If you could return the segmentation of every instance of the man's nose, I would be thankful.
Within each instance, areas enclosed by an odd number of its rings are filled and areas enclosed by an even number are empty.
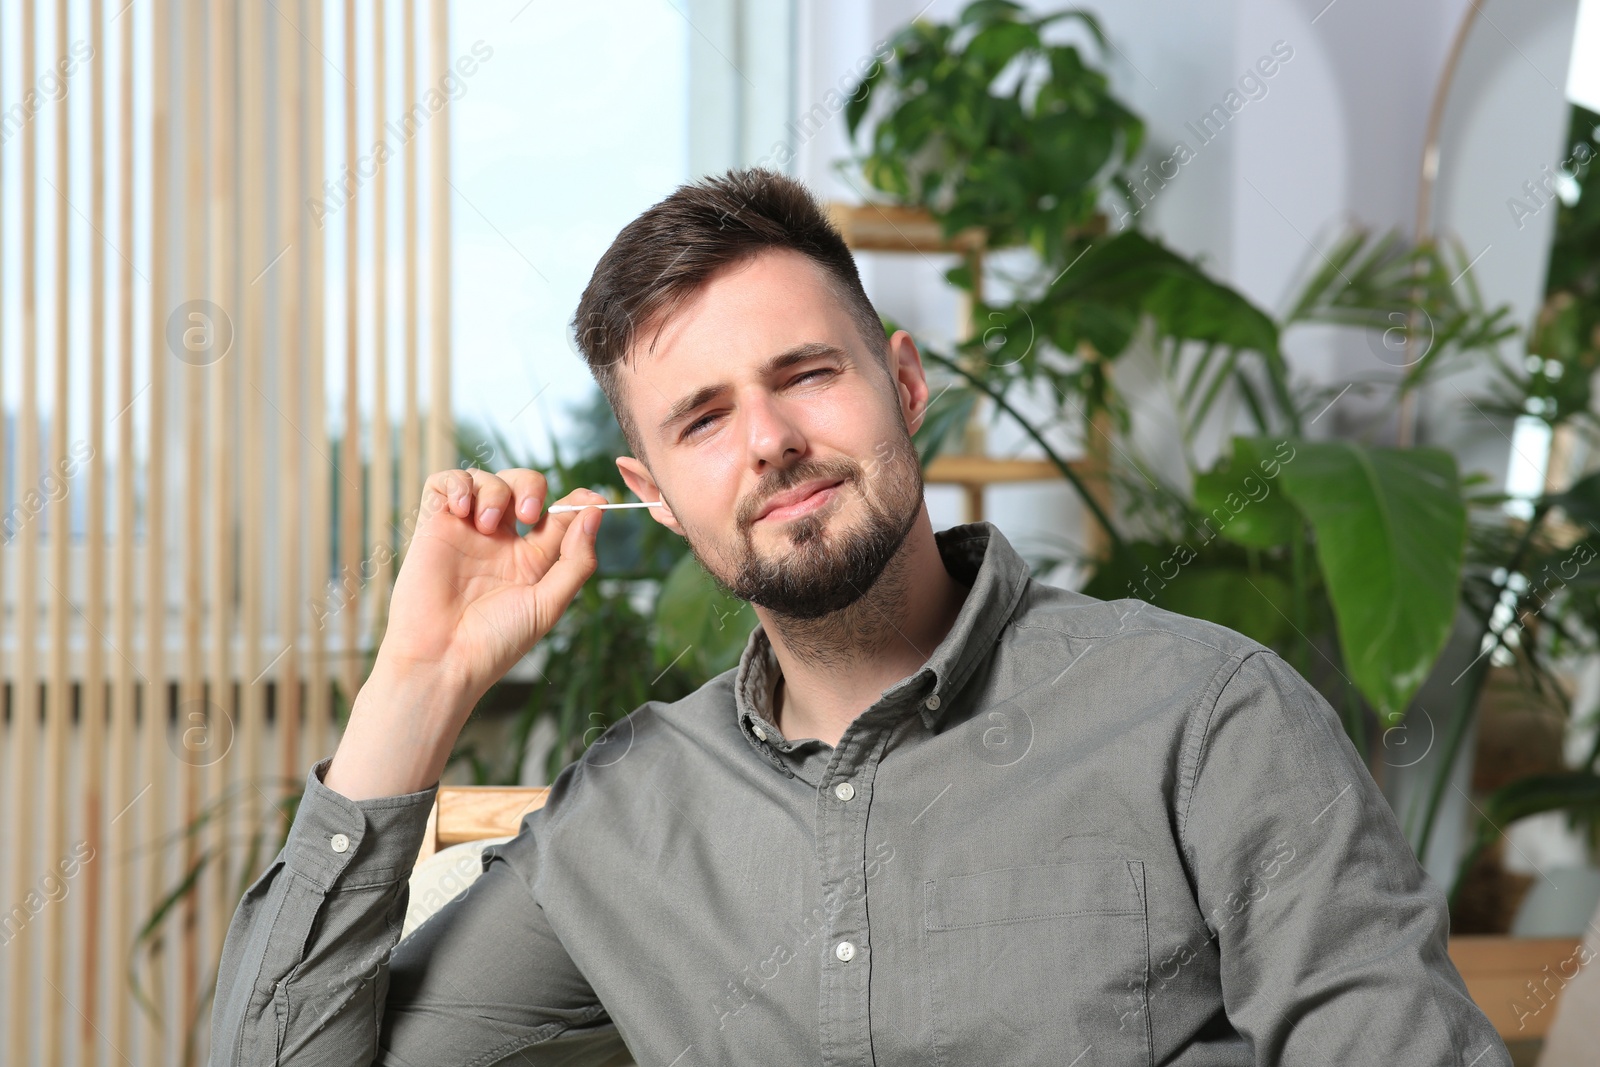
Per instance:
[[[752,464],[759,469],[774,466],[787,466],[806,453],[807,443],[801,427],[782,401],[768,394],[761,394],[747,401],[745,410],[748,448]]]

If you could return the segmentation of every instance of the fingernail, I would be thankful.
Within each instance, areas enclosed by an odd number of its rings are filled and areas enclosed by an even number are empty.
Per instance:
[[[600,524],[603,513],[597,510],[590,510],[584,516],[584,526],[585,532],[589,535],[594,535],[597,531]]]
[[[485,509],[481,514],[483,524],[493,530],[498,524],[502,509],[496,508]]]

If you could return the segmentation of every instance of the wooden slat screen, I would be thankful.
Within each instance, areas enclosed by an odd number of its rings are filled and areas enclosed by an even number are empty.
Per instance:
[[[437,92],[451,56],[445,0],[14,0],[0,21],[0,75],[0,245],[0,363],[0,501],[0,672],[4,685],[0,773],[0,1063],[164,1066],[207,1063],[215,965],[238,897],[277,852],[286,806],[313,762],[334,751],[340,718],[365,676],[425,469],[455,462],[450,416],[449,94]],[[324,158],[326,122],[342,134],[337,158]],[[343,255],[326,262],[330,235]]]

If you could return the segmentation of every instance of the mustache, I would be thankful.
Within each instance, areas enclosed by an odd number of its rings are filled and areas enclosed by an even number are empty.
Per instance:
[[[757,491],[739,506],[737,520],[739,528],[747,529],[754,523],[757,513],[771,497],[808,481],[819,479],[839,480],[845,483],[857,483],[861,475],[860,465],[843,458],[835,460],[820,461],[777,470],[767,477]]]

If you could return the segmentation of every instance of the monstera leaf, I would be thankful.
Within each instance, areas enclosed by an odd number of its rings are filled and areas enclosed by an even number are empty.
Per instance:
[[[1279,576],[1213,552],[1195,556],[1187,543],[1128,542],[1099,566],[1081,590],[1084,594],[1107,602],[1127,598],[1146,601],[1162,609],[1224,625],[1268,646],[1277,646],[1286,639],[1291,609],[1291,589]]]
[[[1448,639],[1455,617],[1466,536],[1466,514],[1453,457],[1443,450],[1371,448],[1352,442],[1314,442],[1292,441],[1278,478],[1287,496],[1313,528],[1319,564],[1335,614],[1346,665],[1352,681],[1389,725],[1396,721],[1429,672]],[[1273,453],[1282,442],[1258,439],[1260,454]]]

